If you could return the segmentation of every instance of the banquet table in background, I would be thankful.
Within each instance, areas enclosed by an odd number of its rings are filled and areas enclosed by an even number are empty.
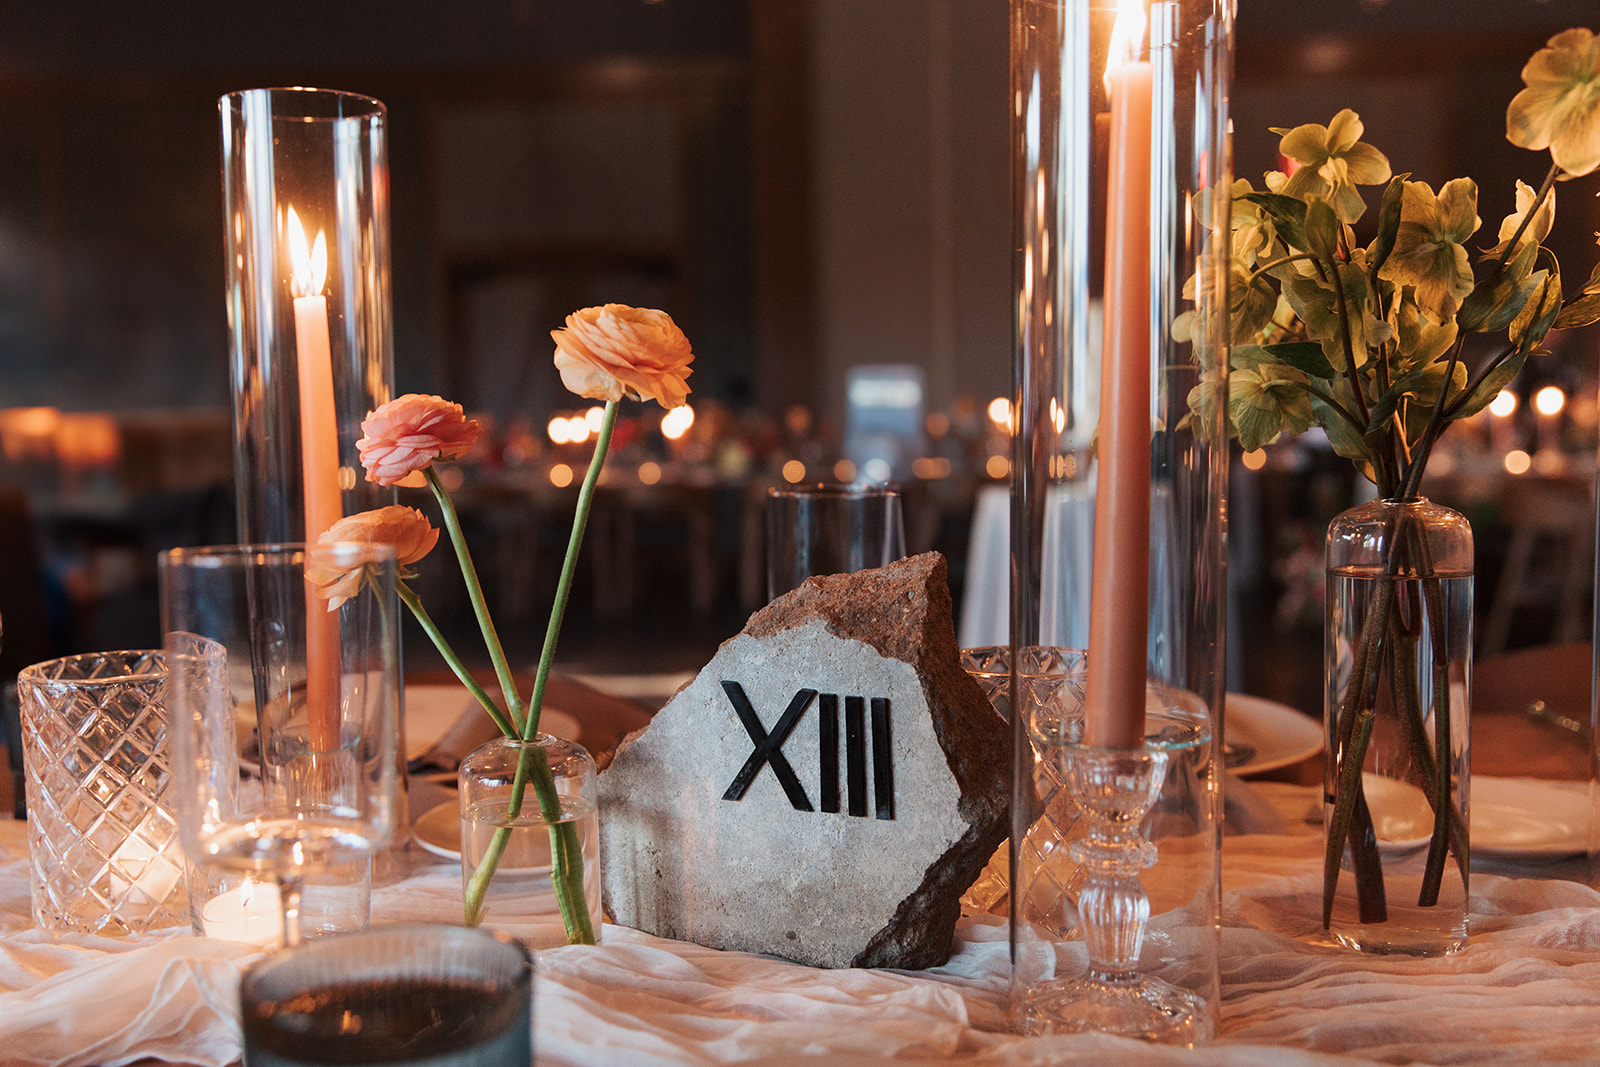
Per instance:
[[[1455,958],[1428,960],[1366,956],[1309,944],[1319,898],[1320,830],[1311,822],[1318,790],[1293,783],[1231,783],[1230,820],[1243,830],[1224,839],[1223,1001],[1218,1040],[1196,1052],[1150,1046],[1100,1035],[1026,1040],[1004,1031],[1007,942],[998,918],[964,917],[952,960],[930,971],[818,970],[771,958],[712,950],[607,925],[598,947],[561,947],[539,953],[535,1009],[537,1060],[548,1065],[779,1063],[961,1063],[984,1067],[1090,1062],[1301,1065],[1377,1062],[1592,1062],[1600,1052],[1600,893],[1574,881],[1576,862],[1473,876],[1472,943]],[[230,1063],[239,1057],[235,1000],[238,975],[259,956],[245,946],[193,937],[184,929],[125,939],[49,936],[28,919],[25,824],[0,820],[0,1060],[16,1064]],[[459,869],[412,848],[398,865],[401,873],[374,890],[373,922],[459,922]]]

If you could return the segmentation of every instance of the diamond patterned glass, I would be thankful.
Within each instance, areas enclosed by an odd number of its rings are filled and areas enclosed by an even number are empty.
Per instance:
[[[165,800],[170,777],[167,750],[168,719],[163,696],[167,668],[161,652],[140,650],[84,654],[33,665],[18,674],[29,821],[30,883],[33,919],[39,927],[55,932],[124,934],[189,923],[183,857],[177,841],[177,824]]]
[[[1047,929],[1056,939],[1077,936],[1067,917],[1076,914],[1075,901],[1079,880],[1077,863],[1068,855],[1071,843],[1086,834],[1064,784],[1058,762],[1042,754],[1034,743],[1034,781],[1040,807],[1038,815],[1023,842],[1019,866],[1021,913],[1027,921]],[[1023,647],[1018,674],[1019,697],[1028,720],[1059,718],[1064,699],[1076,695],[1070,706],[1080,701],[1085,669],[1085,654],[1082,650],[1045,646]],[[962,667],[978,682],[998,712],[1011,721],[1009,646],[987,646],[961,650]],[[968,911],[1002,911],[1009,891],[1008,846],[1000,847],[963,899]]]

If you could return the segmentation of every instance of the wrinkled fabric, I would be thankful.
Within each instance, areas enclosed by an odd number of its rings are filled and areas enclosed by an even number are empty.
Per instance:
[[[713,950],[606,925],[600,946],[565,946],[539,952],[534,1012],[538,1062],[551,1065],[828,1064],[832,1067],[958,1063],[981,1067],[1041,1067],[1059,1064],[1193,1064],[1250,1067],[1341,1067],[1369,1063],[1580,1063],[1600,1060],[1600,893],[1573,879],[1578,863],[1473,874],[1471,943],[1445,960],[1371,956],[1313,944],[1320,904],[1320,827],[1313,822],[1316,789],[1264,784],[1242,806],[1277,831],[1227,836],[1223,864],[1222,1000],[1217,1040],[1198,1050],[1170,1049],[1097,1034],[1024,1039],[1006,1031],[1008,954],[1005,926],[990,916],[964,918],[951,961],[930,971],[818,970],[767,957]],[[171,931],[132,938],[55,938],[32,928],[28,915],[25,826],[0,821],[0,1060],[20,1064],[118,1064],[147,1056],[188,1063],[224,1065],[238,1058],[237,977],[259,955],[247,947]],[[373,921],[460,922],[460,868],[413,852],[413,869],[373,890]],[[511,931],[534,938],[553,934],[540,926]]]

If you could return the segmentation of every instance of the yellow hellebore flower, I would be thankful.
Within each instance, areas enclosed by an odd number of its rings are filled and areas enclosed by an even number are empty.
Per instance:
[[[1485,250],[1486,257],[1504,253],[1507,260],[1513,259],[1522,248],[1531,242],[1541,244],[1552,230],[1555,208],[1555,198],[1553,189],[1545,198],[1536,214],[1523,227],[1523,219],[1533,205],[1536,191],[1520,179],[1516,183],[1515,197],[1516,209],[1502,221],[1498,232],[1499,242],[1493,247]],[[1507,249],[1512,237],[1521,226],[1523,231],[1515,248]]]
[[[1390,163],[1379,150],[1358,141],[1365,129],[1358,115],[1350,109],[1342,109],[1326,127],[1316,124],[1305,124],[1292,129],[1272,128],[1282,136],[1279,152],[1300,164],[1279,192],[1303,200],[1315,195],[1327,201],[1341,222],[1355,222],[1365,210],[1365,204],[1354,186],[1382,184],[1391,177]]]
[[[1507,111],[1507,138],[1513,144],[1533,150],[1550,149],[1554,162],[1571,176],[1586,175],[1600,166],[1600,39],[1589,29],[1573,28],[1556,35],[1528,61],[1521,73],[1526,87],[1515,96]]]

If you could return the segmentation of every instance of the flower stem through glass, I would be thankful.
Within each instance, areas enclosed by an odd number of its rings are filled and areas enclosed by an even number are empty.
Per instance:
[[[532,691],[525,715],[502,647],[490,617],[448,493],[429,467],[426,477],[440,505],[484,638],[510,708],[512,724],[520,726],[520,739],[528,743],[536,737],[545,692],[595,490],[607,454],[618,411],[618,401],[607,402],[594,453],[579,493],[575,514]],[[521,750],[508,807],[508,822],[520,816],[527,785],[531,783],[551,837],[552,879],[569,943],[595,944],[594,928],[583,895],[583,860],[575,824],[561,819],[560,801],[546,755],[540,747],[527,743]],[[497,828],[486,853],[469,880],[463,907],[466,924],[474,927],[480,920],[486,891],[511,836],[510,825]],[[519,737],[515,731],[505,731],[508,737]],[[488,697],[479,687],[480,701]]]

